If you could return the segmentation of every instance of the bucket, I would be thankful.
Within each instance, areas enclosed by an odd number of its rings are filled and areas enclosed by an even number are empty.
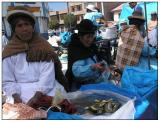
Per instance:
[[[102,38],[102,39],[106,39],[111,40],[117,38],[117,28],[114,26],[110,27],[109,27],[101,29],[100,30]]]

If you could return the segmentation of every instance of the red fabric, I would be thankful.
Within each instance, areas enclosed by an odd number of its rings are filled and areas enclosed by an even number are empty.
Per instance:
[[[61,112],[68,113],[68,114],[72,114],[76,113],[76,109],[74,105],[70,103],[67,99],[65,99],[60,103],[59,104],[59,105],[61,108],[62,109]]]
[[[40,98],[38,102],[36,104],[35,103],[33,108],[38,109],[36,108],[42,107],[49,108],[51,106],[53,97],[44,95],[44,96]]]
[[[74,114],[76,111],[76,109],[74,105],[70,103],[67,99],[63,99],[65,100],[61,100],[63,101],[58,104],[61,108],[61,112],[67,113],[70,114]],[[53,97],[44,95],[43,98],[42,96],[40,100],[39,98],[39,100],[36,104],[35,103],[33,108],[38,109],[36,108],[42,107],[49,108],[52,104]],[[54,109],[56,108],[50,110],[56,111],[58,110]]]

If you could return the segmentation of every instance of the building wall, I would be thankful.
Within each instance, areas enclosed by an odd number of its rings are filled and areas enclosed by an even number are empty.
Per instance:
[[[114,14],[110,11],[113,9],[123,3],[125,2],[103,2],[103,5],[102,2],[74,2],[70,3],[69,1],[69,11],[73,13],[73,14],[77,16],[80,15],[84,17],[84,16],[86,12],[86,7],[90,4],[91,4],[98,7],[100,10],[104,15],[105,20],[108,21],[114,21]],[[80,4],[82,5],[82,10],[80,11],[76,11],[76,8],[74,12],[72,10],[73,6],[75,9],[77,5],[81,5]],[[80,22],[79,20],[78,22]],[[117,21],[117,18],[116,19]]]
[[[66,28],[64,26],[64,16],[67,15],[68,11],[70,11],[68,12],[74,14],[77,18],[77,23],[78,23],[82,20],[84,15],[86,11],[84,7],[84,3],[80,2],[69,2],[68,5],[68,10],[65,10],[56,12],[54,11],[55,12],[50,12],[50,19],[57,19],[59,21],[61,28],[60,26],[61,29],[59,30],[66,30]],[[55,17],[58,16],[58,18]]]
[[[68,3],[69,7],[69,12],[70,12],[75,15],[77,19],[77,23],[78,23],[82,20],[84,15],[86,11],[85,9],[85,5],[84,2],[70,2]]]
[[[115,8],[121,4],[125,2],[102,2],[104,3],[100,2],[68,2],[68,10],[65,10],[65,12],[60,11],[56,13],[57,12],[50,12],[50,15],[52,19],[55,18],[53,19],[57,18],[54,16],[57,16],[58,14],[59,18],[58,20],[60,23],[62,28],[64,26],[63,23],[64,25],[63,17],[61,17],[65,14],[63,13],[67,14],[69,10],[69,13],[73,13],[77,18],[77,23],[79,23],[83,18],[86,12],[86,7],[90,4],[97,6],[104,15],[105,20],[108,21],[115,21],[113,20],[117,21],[118,19],[118,14],[113,15],[115,14],[114,13],[110,11]]]
[[[114,21],[113,12],[112,14],[111,10],[123,3],[125,2],[105,2],[103,3],[104,13],[104,17],[106,21]]]
[[[119,20],[119,16],[120,12],[119,11],[115,11],[117,12],[114,12],[114,21],[118,22]]]
[[[2,5],[2,28],[5,32],[8,38],[11,34],[11,30],[7,28],[10,28],[10,26],[6,19],[7,11],[8,6],[11,6],[11,3],[7,2],[4,2]]]

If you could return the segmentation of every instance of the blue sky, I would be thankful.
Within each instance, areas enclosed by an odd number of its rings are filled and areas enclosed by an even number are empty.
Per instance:
[[[67,9],[67,3],[65,2],[48,2],[49,8],[51,10],[56,11],[63,10]]]

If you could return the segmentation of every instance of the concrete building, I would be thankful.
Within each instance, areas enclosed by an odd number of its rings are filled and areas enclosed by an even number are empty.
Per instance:
[[[98,2],[70,2],[68,3],[69,7],[69,12],[74,14],[77,18],[77,23],[79,23],[83,18],[86,12],[86,7],[90,4],[94,5],[95,6],[96,6],[101,9]]]
[[[35,27],[36,31],[40,33],[46,38],[48,38],[48,30],[49,14],[49,10],[48,3],[40,2],[2,2],[2,29],[5,30],[6,33],[9,38],[11,35],[11,31],[9,26],[10,26],[6,19],[6,17],[7,13],[11,10],[14,10],[15,8],[15,6],[28,6],[28,10],[29,8],[35,16],[36,18],[36,22]]]
[[[118,22],[119,20],[120,15],[122,8],[123,4],[120,5],[112,10],[111,12],[113,13],[113,18],[115,22]]]
[[[69,8],[69,12],[75,15],[77,19],[77,23],[78,23],[82,20],[85,13],[85,10],[84,3],[80,2],[69,2],[68,5]]]
[[[117,22],[118,20],[119,15],[115,15],[120,13],[120,12],[119,10],[117,14],[115,9],[115,13],[114,11],[111,11],[123,3],[125,2],[68,2],[68,8],[67,10],[59,11],[53,11],[49,12],[50,15],[50,19],[57,19],[60,23],[60,31],[67,30],[64,27],[64,23],[63,19],[64,15],[66,15],[68,13],[73,13],[77,18],[77,23],[79,23],[83,18],[86,12],[86,6],[87,8],[88,4],[91,4],[97,6],[97,8],[101,11],[104,16],[105,20],[108,22]]]
[[[112,11],[112,10],[123,3],[125,2],[102,2],[101,4],[102,10],[103,15],[104,13],[104,17],[106,21],[114,21],[114,15]]]
[[[86,8],[88,4],[92,4],[96,6],[97,6],[99,5],[95,2],[68,2],[68,9],[61,11],[51,11],[49,12],[50,16],[50,20],[53,19],[55,19],[59,22],[60,26],[59,31],[63,31],[67,30],[64,26],[64,16],[68,14],[69,13],[71,13],[75,15],[77,19],[77,23],[79,23],[83,18],[86,12]]]
[[[69,7],[69,12],[70,12],[77,16],[78,23],[82,20],[84,15],[85,15],[86,11],[86,7],[90,4],[91,4],[97,7],[102,13],[103,14],[106,21],[114,21],[114,15],[112,11],[112,10],[123,3],[125,2],[70,2],[68,3]]]
[[[49,20],[50,21],[53,19],[58,21],[60,26],[58,30],[58,31],[62,32],[60,31],[65,31],[66,29],[64,26],[64,16],[67,15],[68,11],[69,10],[65,10],[61,11],[50,11],[49,14],[50,15]]]

